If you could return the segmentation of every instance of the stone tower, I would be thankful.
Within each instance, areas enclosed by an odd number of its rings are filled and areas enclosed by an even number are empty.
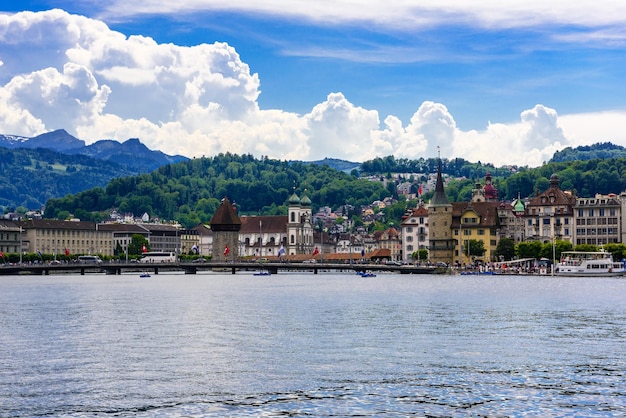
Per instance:
[[[236,260],[239,256],[239,232],[241,228],[241,222],[233,206],[227,198],[224,198],[211,220],[210,224],[213,235],[212,256],[212,260],[217,261],[221,261]]]
[[[454,255],[455,241],[452,236],[452,207],[445,193],[442,176],[441,158],[439,159],[436,183],[435,192],[428,206],[429,238],[429,258],[431,262],[443,262],[447,264],[452,264]]]

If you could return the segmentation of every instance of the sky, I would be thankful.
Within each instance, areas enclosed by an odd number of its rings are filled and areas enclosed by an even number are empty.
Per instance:
[[[358,162],[391,155],[400,158],[460,157],[473,162],[536,167],[549,160],[556,150],[607,141],[626,147],[626,2],[615,0],[508,0],[385,0],[25,0],[0,3],[0,134],[30,137],[60,128],[90,144],[101,139],[125,140],[138,137],[149,148],[190,157],[212,156],[227,152],[280,159],[312,161],[328,157]]]

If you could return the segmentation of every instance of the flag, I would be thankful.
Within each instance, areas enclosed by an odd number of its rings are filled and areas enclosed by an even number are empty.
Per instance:
[[[224,250],[224,256],[227,256],[230,252],[228,245],[227,244]]]
[[[319,254],[319,251],[317,246],[316,246],[312,254],[314,256]]]
[[[199,252],[198,248],[195,244],[192,246],[192,250],[196,255],[200,253]]]
[[[43,256],[40,250],[38,250],[37,253],[39,256],[39,257],[43,259]]]
[[[423,191],[422,185],[420,183],[418,190],[418,195],[421,196]]]
[[[364,257],[365,256],[365,252],[363,248],[361,251],[361,256]]]
[[[65,247],[64,252],[65,256],[69,256],[70,254],[69,250],[66,248]]]
[[[142,252],[145,252],[143,253],[147,252],[147,248],[145,244],[142,246]]]
[[[285,250],[283,246],[281,244],[281,246],[278,252],[278,256],[280,257],[284,255],[285,255]]]
[[[0,252],[0,258],[3,258],[4,260],[5,256],[4,253],[1,251]]]

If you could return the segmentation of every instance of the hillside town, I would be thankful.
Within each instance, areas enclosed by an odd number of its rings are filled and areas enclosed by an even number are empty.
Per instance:
[[[290,257],[302,261],[336,257],[348,259],[371,258],[387,262],[406,263],[426,262],[460,266],[480,262],[499,261],[494,253],[501,238],[510,238],[515,244],[526,241],[553,242],[560,239],[575,244],[601,245],[626,242],[626,222],[621,215],[626,212],[626,193],[580,197],[560,188],[558,176],[552,175],[547,189],[528,199],[519,198],[509,202],[500,200],[490,174],[474,186],[471,200],[466,202],[448,202],[440,165],[438,171],[424,188],[434,188],[434,195],[428,203],[418,199],[415,207],[408,208],[399,223],[382,231],[367,233],[367,224],[376,221],[381,209],[394,202],[390,199],[375,202],[361,209],[364,226],[355,227],[344,212],[351,208],[343,207],[336,211],[324,206],[313,214],[311,201],[306,194],[299,195],[294,193],[288,198],[288,215],[256,216],[237,215],[236,206],[225,197],[210,223],[186,229],[174,223],[163,223],[144,214],[138,218],[131,214],[122,214],[112,211],[110,220],[100,223],[75,220],[27,219],[0,219],[0,250],[1,254],[99,255],[105,258],[129,258],[128,249],[134,236],[138,235],[144,238],[152,251],[170,252],[176,254],[190,254],[217,260],[229,259]],[[479,257],[469,252],[470,241],[482,242],[484,253]],[[215,237],[217,231],[230,231],[229,239]]]

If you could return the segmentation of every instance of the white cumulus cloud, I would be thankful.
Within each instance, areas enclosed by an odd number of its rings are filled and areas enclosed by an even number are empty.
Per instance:
[[[551,157],[553,152],[568,145],[584,144],[586,138],[626,143],[626,137],[614,138],[594,136],[590,129],[580,129],[590,120],[596,126],[624,126],[624,115],[619,113],[559,116],[555,110],[542,105],[521,112],[519,121],[512,123],[491,123],[483,130],[462,131],[445,105],[430,101],[423,102],[405,125],[398,117],[356,105],[340,92],[328,93],[326,100],[302,115],[277,109],[259,108],[260,81],[231,45],[220,43],[183,46],[158,43],[149,37],[124,35],[109,29],[103,22],[57,10],[36,13],[28,12],[0,15],[0,122],[0,133],[32,136],[55,129],[63,128],[89,143],[102,139],[138,138],[150,148],[188,156],[210,156],[221,152],[248,153],[283,159],[311,160],[329,157],[360,161],[388,155],[411,159],[436,156],[439,150],[444,158],[460,157],[473,161],[537,166]]]

